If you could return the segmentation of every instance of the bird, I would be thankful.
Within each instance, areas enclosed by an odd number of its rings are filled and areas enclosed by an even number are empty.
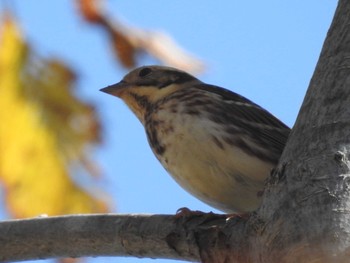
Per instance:
[[[230,90],[204,83],[187,72],[171,67],[151,65],[137,68],[126,74],[120,82],[101,89],[101,91],[120,98],[127,105],[140,121],[144,127],[150,147],[155,155],[162,165],[178,184],[195,197],[212,207],[227,213],[248,213],[256,210],[261,204],[265,180],[278,162],[283,150],[290,132],[290,128],[266,110],[244,97]]]

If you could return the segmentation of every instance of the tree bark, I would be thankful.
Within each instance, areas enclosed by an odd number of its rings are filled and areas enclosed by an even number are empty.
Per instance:
[[[210,214],[199,215],[192,218],[156,215],[152,216],[93,215],[87,216],[72,216],[8,221],[0,223],[0,261],[7,261],[70,256],[75,257],[86,256],[117,255],[159,258],[169,258],[203,262],[276,263],[309,262],[349,262],[350,250],[350,170],[349,154],[350,150],[350,6],[350,0],[340,0],[325,42],[314,74],[296,122],[278,166],[272,174],[267,183],[262,206],[248,218],[235,217],[226,219],[226,216]]]
[[[178,258],[181,254],[181,258],[187,260],[198,260],[198,251],[196,246],[190,238],[175,254],[173,248],[166,246],[168,234],[176,232],[181,237],[181,231],[175,230],[177,224],[173,216],[151,215],[109,215],[97,214],[95,215],[75,215],[55,217],[45,217],[21,220],[15,220],[5,221],[0,223],[0,261],[3,262],[38,259],[62,257],[103,256],[124,256],[145,257]]]
[[[328,33],[316,68],[300,111],[298,117],[278,166],[269,181],[263,204],[256,216],[262,224],[260,229],[262,233],[253,238],[254,256],[254,262],[350,262],[350,199],[349,185],[350,117],[350,59],[350,0],[340,0],[331,26]]]
[[[201,242],[206,246],[206,239],[228,230],[222,230],[232,224],[241,224],[244,220],[239,217],[230,219],[227,225],[227,215],[207,214],[203,213],[196,216],[189,217],[166,215],[118,215],[114,214],[74,215],[51,217],[44,217],[28,219],[4,221],[0,223],[0,262],[6,262],[65,257],[108,256],[125,256],[159,258],[178,259],[190,261],[200,261],[199,247]]]

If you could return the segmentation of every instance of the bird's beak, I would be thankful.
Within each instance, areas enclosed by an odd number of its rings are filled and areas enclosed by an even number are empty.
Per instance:
[[[128,84],[126,82],[122,81],[119,82],[113,85],[111,85],[101,89],[99,90],[101,91],[114,96],[120,97],[121,93],[128,87]]]

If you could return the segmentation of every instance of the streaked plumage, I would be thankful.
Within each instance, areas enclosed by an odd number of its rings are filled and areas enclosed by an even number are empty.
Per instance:
[[[146,131],[149,143],[154,153],[165,168],[182,187],[201,200],[214,207],[227,212],[246,212],[254,210],[259,206],[264,182],[271,170],[277,163],[286,142],[290,129],[267,111],[243,97],[231,91],[215,86],[206,84],[185,72],[173,68],[157,66],[146,66],[135,69],[125,76],[121,82],[103,89],[103,91],[121,98],[135,114],[144,126]]]

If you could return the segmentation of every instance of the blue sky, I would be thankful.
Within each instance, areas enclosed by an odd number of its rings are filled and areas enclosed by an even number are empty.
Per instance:
[[[288,125],[292,126],[295,120],[314,69],[337,3],[335,0],[305,0],[283,1],[277,0],[255,1],[211,1],[195,0],[159,1],[140,0],[138,1],[106,1],[106,9],[110,15],[126,21],[130,24],[147,29],[159,29],[172,35],[182,47],[204,60],[207,64],[207,71],[198,77],[203,81],[230,89],[245,96],[264,107]],[[106,38],[100,30],[84,23],[77,14],[74,1],[64,0],[18,0],[11,3],[26,36],[39,53],[45,56],[56,56],[66,61],[74,67],[80,75],[78,92],[85,98],[95,103],[102,117],[104,126],[104,145],[96,151],[95,156],[103,169],[105,176],[100,185],[114,200],[113,212],[128,213],[159,213],[173,214],[179,208],[185,206],[196,210],[215,211],[188,194],[175,183],[161,166],[153,155],[148,145],[143,128],[137,119],[120,100],[99,92],[100,88],[118,82],[126,72],[115,61]],[[155,262],[150,259],[114,258],[108,262]],[[145,57],[140,65],[158,63],[152,59]],[[90,262],[105,262],[106,258],[88,260]],[[163,259],[156,262],[169,262]]]

